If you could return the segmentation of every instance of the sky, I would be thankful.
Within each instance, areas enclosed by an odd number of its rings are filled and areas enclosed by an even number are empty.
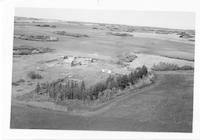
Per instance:
[[[99,10],[77,9],[62,9],[42,8],[16,8],[15,11],[15,16],[32,17],[38,18],[59,19],[69,21],[78,21],[89,22],[102,23],[121,24],[130,25],[141,26],[162,27],[168,28],[183,29],[195,29],[195,14],[191,12],[170,12],[148,11],[142,11],[110,10]]]

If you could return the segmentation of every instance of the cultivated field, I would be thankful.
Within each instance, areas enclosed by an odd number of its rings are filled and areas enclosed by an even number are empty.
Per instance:
[[[77,22],[71,22],[55,20],[15,17],[14,32],[13,61],[12,92],[11,128],[34,128],[57,129],[108,130],[135,131],[143,131],[188,132],[192,132],[193,95],[194,44],[195,32],[192,30],[185,30],[132,26],[91,23]]]

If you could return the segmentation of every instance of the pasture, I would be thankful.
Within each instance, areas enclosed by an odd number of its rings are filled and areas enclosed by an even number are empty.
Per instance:
[[[193,90],[194,49],[195,45],[194,38],[194,31],[188,30],[184,30],[134,26],[119,25],[64,21],[15,17],[14,32],[12,88],[11,128],[65,129],[86,130],[102,130],[137,131],[192,132]],[[138,86],[137,91],[130,87],[133,85],[126,85],[128,88],[124,90],[126,93],[109,101],[102,105],[97,105],[93,104],[85,106],[81,104],[77,105],[78,101],[66,101],[66,105],[72,106],[71,111],[67,110],[60,104],[53,103],[44,97],[35,101],[36,96],[32,96],[33,102],[27,102],[30,96],[25,96],[34,91],[38,83],[51,83],[59,79],[66,78],[76,80],[84,81],[87,89],[105,80],[110,76],[123,75],[127,75],[143,65],[147,67],[149,73],[154,74],[156,78],[150,84]],[[163,72],[154,71],[153,66],[165,63],[165,67],[177,67],[175,68],[170,68]],[[141,76],[141,80],[145,79],[145,76]],[[46,102],[42,102],[44,98]],[[19,98],[25,101],[18,100]]]

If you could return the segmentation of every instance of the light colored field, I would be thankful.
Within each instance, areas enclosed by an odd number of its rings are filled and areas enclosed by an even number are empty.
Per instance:
[[[176,34],[158,34],[146,32],[132,32],[133,37],[119,36],[107,33],[111,31],[108,27],[112,25],[104,25],[100,28],[102,25],[87,23],[66,22],[54,20],[18,19],[14,26],[14,34],[37,35],[42,35],[58,37],[59,41],[52,42],[48,41],[37,41],[23,40],[18,38],[14,38],[14,47],[20,47],[21,45],[30,46],[36,48],[49,48],[55,51],[41,54],[17,56],[13,56],[13,67],[12,82],[23,81],[18,85],[12,85],[11,128],[30,128],[63,129],[105,130],[136,131],[153,131],[192,132],[193,76],[193,71],[163,72],[156,72],[157,79],[152,86],[136,91],[130,90],[123,96],[111,100],[101,107],[93,108],[88,107],[82,108],[82,112],[78,115],[70,114],[64,106],[60,106],[57,109],[54,103],[48,102],[29,102],[30,106],[18,102],[15,97],[26,94],[35,89],[37,83],[50,82],[59,78],[68,77],[84,80],[88,87],[100,81],[104,80],[110,74],[104,71],[123,74],[131,72],[128,70],[145,65],[150,69],[153,65],[161,62],[177,64],[178,66],[182,66],[186,65],[194,67],[194,43],[182,38],[178,38]],[[60,58],[67,55],[79,57],[88,57],[97,59],[96,62],[85,65],[76,66],[72,67]],[[137,56],[128,66],[123,66],[118,63],[122,54],[131,54]],[[66,36],[55,34],[54,31],[64,31],[70,34],[84,34],[89,37],[80,37]],[[30,79],[27,75],[30,71],[34,71],[42,76],[42,79]],[[46,24],[55,25],[57,28],[34,26],[38,24]],[[66,110],[66,112],[58,112],[54,110]],[[145,27],[134,27],[141,30]],[[41,109],[41,107],[51,109],[49,110]],[[94,25],[99,28],[93,29]],[[38,107],[33,107],[36,103]],[[32,21],[37,22],[39,23],[32,23]],[[73,103],[78,104],[75,100]],[[122,28],[121,24],[118,28]]]
[[[133,32],[134,36],[138,37],[151,38],[157,39],[168,40],[178,42],[182,42],[190,44],[194,44],[195,43],[187,40],[188,39],[180,38],[177,34],[173,33],[175,34],[165,34],[151,33],[142,33],[136,32],[138,33],[134,33]]]
[[[155,64],[161,62],[165,62],[174,63],[180,65],[194,65],[192,61],[178,60],[183,59],[194,60],[194,44],[187,42],[183,39],[177,39],[177,36],[171,35],[164,35],[157,34],[153,35],[149,33],[133,33],[134,37],[121,37],[107,34],[108,29],[100,30],[94,30],[92,24],[80,24],[49,20],[45,24],[56,25],[56,28],[34,26],[41,23],[15,23],[14,34],[41,35],[45,35],[58,37],[59,41],[55,42],[39,41],[31,41],[14,38],[14,47],[17,47],[21,45],[27,45],[37,48],[47,48],[54,49],[54,52],[41,54],[20,56],[21,57],[13,57],[13,74],[12,81],[15,82],[23,78],[26,81],[18,86],[13,86],[12,91],[12,95],[15,96],[26,93],[34,89],[37,82],[42,82],[56,80],[56,79],[71,75],[75,78],[85,80],[88,86],[104,79],[109,74],[102,73],[102,69],[110,70],[115,73],[127,73],[127,69],[119,67],[115,64],[109,63],[118,61],[118,55],[128,52],[134,52],[138,57],[130,65],[131,68],[135,68],[144,64],[150,68]],[[44,64],[43,62],[55,59],[65,55],[84,56],[105,60],[103,62],[86,66],[79,66],[72,68],[68,66],[64,65]],[[54,33],[56,31],[64,31],[72,33],[88,35],[90,37],[83,37],[77,38],[75,37],[58,35]],[[27,72],[34,71],[42,75],[44,79],[34,80],[27,77]],[[162,57],[167,56],[173,58]],[[46,20],[40,20],[43,22]],[[172,59],[174,58],[180,58],[178,59]]]
[[[137,67],[142,67],[140,66],[145,65],[149,68],[152,68],[153,65],[155,64],[155,65],[160,63],[161,62],[176,64],[179,66],[183,66],[186,65],[194,67],[194,62],[184,60],[169,58],[161,56],[148,54],[143,54],[139,53],[141,54],[135,54],[138,56],[136,60],[135,60],[131,63],[130,67],[136,68]]]

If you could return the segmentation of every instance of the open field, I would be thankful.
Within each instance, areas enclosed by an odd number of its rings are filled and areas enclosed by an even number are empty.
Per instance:
[[[35,128],[58,129],[108,130],[137,131],[192,132],[193,81],[195,34],[194,30],[186,30],[146,27],[106,24],[79,22],[72,22],[57,20],[39,19],[33,18],[15,17],[14,32],[13,61],[12,88],[11,128]],[[111,81],[106,83],[106,87],[101,83],[108,80],[111,75]],[[75,90],[82,94],[75,97]],[[160,67],[155,71],[155,66]],[[55,83],[61,79],[62,82]],[[162,67],[158,65],[163,63]],[[160,70],[166,72],[157,72]],[[173,71],[164,71],[166,70],[175,70]],[[123,83],[125,78],[126,84]],[[94,91],[98,93],[93,94]]]
[[[129,95],[116,100],[105,107],[97,110],[91,115],[71,115],[68,113],[49,110],[18,104],[13,103],[11,117],[11,128],[29,128],[36,129],[34,128],[47,129],[64,129],[87,130],[107,130],[130,131],[143,131],[166,132],[192,132],[192,123],[193,101],[192,103],[193,95],[193,74],[192,70],[187,72],[165,72],[157,73],[157,82],[153,86],[140,91],[136,94],[129,93]]]

